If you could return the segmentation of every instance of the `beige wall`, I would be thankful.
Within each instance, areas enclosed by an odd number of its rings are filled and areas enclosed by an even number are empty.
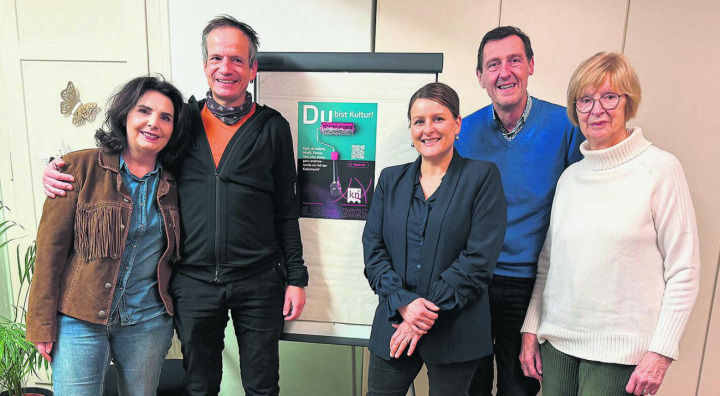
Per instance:
[[[711,120],[716,111],[720,86],[720,46],[716,43],[720,35],[720,3],[716,1],[690,0],[682,2],[670,0],[608,0],[600,2],[549,0],[538,2],[527,0],[495,0],[457,1],[441,6],[430,0],[379,0],[377,9],[376,50],[380,52],[444,52],[444,71],[440,78],[459,92],[464,116],[487,104],[490,100],[476,81],[474,71],[477,48],[484,32],[499,25],[516,25],[531,37],[535,54],[535,74],[530,78],[529,91],[531,95],[564,105],[568,79],[580,61],[601,50],[622,51],[628,56],[639,74],[643,90],[643,101],[636,119],[628,124],[642,127],[647,137],[656,145],[675,154],[683,164],[695,205],[701,242],[702,274],[700,294],[682,341],[680,359],[672,365],[661,391],[661,395],[715,395],[720,382],[716,374],[720,368],[720,298],[715,296],[715,316],[710,320],[717,276],[720,241],[720,206],[716,198],[720,191],[720,138]],[[420,384],[418,394],[424,394]]]
[[[720,304],[714,304],[713,330],[707,336],[708,344],[704,345],[704,337],[708,329],[708,318],[716,284],[718,257],[718,242],[720,238],[720,206],[716,197],[720,191],[720,178],[717,173],[720,168],[720,140],[715,126],[710,123],[713,113],[717,111],[714,103],[720,84],[720,76],[717,66],[720,62],[720,46],[716,43],[720,33],[720,3],[713,1],[693,1],[682,3],[669,0],[633,0],[630,6],[625,51],[633,62],[641,78],[644,100],[638,115],[637,124],[642,126],[651,140],[658,146],[674,153],[683,164],[696,208],[701,247],[702,266],[701,292],[681,346],[681,359],[669,373],[667,394],[681,394],[680,390],[689,389],[680,385],[695,382],[702,366],[699,395],[717,395],[719,383],[717,373],[720,368],[717,344],[720,333]],[[708,73],[698,73],[702,65],[708,65]],[[700,359],[705,351],[705,360]]]

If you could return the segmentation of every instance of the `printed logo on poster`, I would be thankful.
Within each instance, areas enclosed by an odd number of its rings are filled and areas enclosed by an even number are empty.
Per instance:
[[[362,189],[360,188],[348,188],[347,191],[347,203],[362,203]]]

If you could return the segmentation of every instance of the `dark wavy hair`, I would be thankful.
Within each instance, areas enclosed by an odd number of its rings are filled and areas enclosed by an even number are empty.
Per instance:
[[[257,59],[259,40],[258,35],[254,29],[245,23],[239,21],[233,17],[228,15],[220,15],[210,21],[204,29],[202,35],[202,48],[203,64],[207,63],[208,58],[207,39],[208,36],[212,30],[223,27],[232,27],[238,29],[243,32],[250,42],[249,57],[248,61],[251,67]]]
[[[158,154],[158,159],[163,166],[174,167],[182,154],[187,140],[189,123],[187,119],[186,111],[183,110],[184,102],[182,95],[178,89],[161,76],[145,76],[132,79],[117,90],[109,100],[104,123],[102,127],[96,131],[94,136],[98,146],[111,153],[121,153],[128,145],[126,124],[129,113],[135,106],[142,95],[149,91],[157,91],[170,99],[174,107],[173,126],[173,131],[168,143]]]
[[[534,55],[529,37],[519,28],[512,26],[502,26],[491,30],[485,34],[481,41],[478,51],[477,58],[477,65],[476,67],[479,72],[482,72],[483,54],[484,48],[488,42],[492,41],[501,40],[510,36],[517,36],[522,40],[526,57],[528,62],[532,59]]]
[[[459,115],[459,97],[455,90],[449,86],[443,83],[436,82],[427,84],[414,93],[410,100],[408,108],[408,121],[411,117],[411,108],[417,99],[428,99],[436,102],[446,107],[451,113],[454,118],[457,119]]]

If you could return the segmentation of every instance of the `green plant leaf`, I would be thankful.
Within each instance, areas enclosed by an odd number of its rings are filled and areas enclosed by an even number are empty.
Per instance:
[[[20,285],[13,303],[14,315],[13,320],[0,315],[0,389],[7,389],[12,394],[19,395],[29,374],[37,374],[36,370],[49,367],[48,362],[44,360],[32,343],[26,340],[26,327],[24,323],[26,312],[25,306],[34,270],[36,258],[36,247],[34,240],[30,245],[24,248],[24,255],[20,255],[21,245],[16,246],[14,255],[10,254],[10,258],[15,257]],[[7,233],[14,227],[23,227],[10,220],[0,221],[0,238],[6,237]],[[19,238],[12,238],[0,243],[1,249]],[[0,202],[0,210],[9,209]]]

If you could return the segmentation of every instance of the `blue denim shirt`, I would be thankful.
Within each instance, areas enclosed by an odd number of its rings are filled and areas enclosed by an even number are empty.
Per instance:
[[[131,219],[112,305],[112,317],[119,316],[121,325],[130,325],[146,321],[163,314],[166,310],[158,290],[157,265],[165,247],[165,241],[163,233],[162,215],[159,211],[156,198],[159,181],[158,174],[163,171],[160,162],[156,163],[155,169],[140,179],[130,172],[122,156],[120,156],[120,172],[123,183],[129,192],[133,203]]]

